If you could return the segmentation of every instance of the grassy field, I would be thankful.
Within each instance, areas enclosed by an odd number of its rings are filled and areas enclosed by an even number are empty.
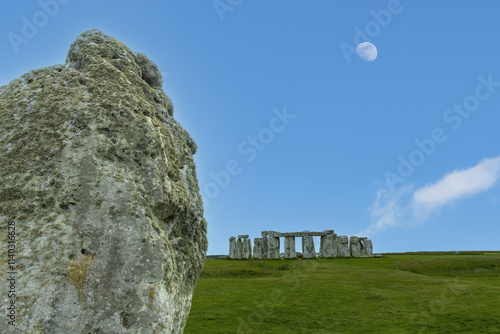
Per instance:
[[[500,252],[477,252],[458,255],[450,253],[387,254],[382,258],[295,260],[251,260],[245,261],[216,259],[207,260],[194,294],[191,310],[184,333],[426,333],[500,333]]]

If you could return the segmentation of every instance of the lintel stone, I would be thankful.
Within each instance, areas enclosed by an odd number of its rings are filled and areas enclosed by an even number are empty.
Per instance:
[[[323,236],[332,235],[334,234],[334,230],[326,230],[322,232],[311,231],[293,232],[285,232],[267,231],[263,231],[261,232],[262,236],[281,237],[295,237],[316,236]]]

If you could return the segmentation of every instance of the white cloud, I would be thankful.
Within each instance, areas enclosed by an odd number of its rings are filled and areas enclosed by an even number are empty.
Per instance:
[[[498,181],[500,174],[500,157],[484,159],[475,166],[468,169],[454,171],[446,175],[436,183],[422,187],[416,191],[413,196],[413,206],[414,214],[425,217],[431,212],[447,204],[462,198],[468,197],[487,190],[493,186]]]
[[[401,220],[406,214],[408,205],[406,204],[408,196],[412,192],[413,186],[411,185],[405,185],[393,191],[386,189],[379,189],[376,200],[372,205],[370,209],[370,215],[373,222],[367,229],[358,234],[364,236],[369,236],[375,233],[400,224]]]
[[[413,185],[405,185],[393,191],[386,189],[378,189],[377,197],[370,209],[370,214],[372,222],[368,228],[358,234],[369,236],[384,230],[389,227],[417,225],[431,213],[440,208],[457,200],[483,192],[491,188],[500,179],[500,157],[483,159],[476,166],[463,170],[456,170],[445,175],[441,180],[413,191]]]

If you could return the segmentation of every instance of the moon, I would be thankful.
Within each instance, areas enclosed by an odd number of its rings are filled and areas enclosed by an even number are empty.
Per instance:
[[[377,57],[377,50],[375,46],[371,43],[367,42],[363,42],[358,45],[356,49],[356,52],[361,59],[365,61],[370,62],[374,61]]]

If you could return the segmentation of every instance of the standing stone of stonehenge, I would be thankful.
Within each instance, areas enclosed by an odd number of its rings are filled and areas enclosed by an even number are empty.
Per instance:
[[[356,236],[351,236],[349,240],[349,247],[351,255],[351,257],[357,258],[362,256],[364,254],[363,253],[360,241],[358,237]]]
[[[252,255],[251,240],[249,239],[249,235],[240,235],[238,236],[239,240],[241,237],[243,246],[242,253],[242,258],[245,259],[250,259]]]
[[[277,237],[269,236],[268,245],[268,259],[279,259],[280,257],[280,241],[279,237]]]
[[[255,258],[260,259],[266,258],[273,259],[280,259],[280,237],[284,237],[284,257],[288,259],[297,258],[297,253],[295,247],[295,237],[302,237],[302,252],[303,258],[309,259],[316,258],[316,254],[313,237],[317,236],[321,237],[319,255],[324,258],[330,258],[339,257],[344,258],[351,257],[371,257],[373,254],[373,248],[372,241],[365,237],[352,236],[349,238],[346,236],[337,236],[333,230],[326,230],[322,232],[312,232],[308,231],[296,232],[261,231],[262,238],[254,238],[254,244],[253,253]],[[230,258],[242,259],[250,259],[252,256],[251,242],[248,235],[239,235],[237,240],[233,237],[230,238]]]
[[[243,244],[241,238],[238,238],[237,241],[237,246],[236,251],[237,249],[237,254],[236,258],[238,259],[242,259],[243,253]]]
[[[254,257],[258,259],[262,259],[265,257],[263,251],[263,238],[254,238],[253,255]]]
[[[350,257],[350,254],[348,245],[349,241],[347,236],[338,236],[337,240],[336,238],[337,257],[346,258]]]
[[[326,230],[319,236],[321,237],[320,242],[320,257],[333,257],[333,255],[331,256],[325,256],[328,252],[328,254],[332,254],[334,253],[333,248],[333,239],[329,238],[325,238],[325,237],[334,235],[334,230]],[[332,243],[329,242],[332,241]]]
[[[334,257],[337,257],[338,256],[337,239],[338,238],[337,234],[333,234],[333,253]]]
[[[296,237],[287,236],[284,241],[285,257],[287,259],[292,259],[296,258],[295,238]]]
[[[316,258],[316,252],[315,250],[313,237],[309,235],[302,237],[302,248],[303,258],[307,258],[311,259],[312,258]]]
[[[268,255],[268,239],[267,234],[264,234],[264,232],[261,233],[262,237],[262,252],[265,259]]]
[[[373,248],[371,240],[370,240],[366,237],[360,237],[359,240],[360,245],[361,249],[361,256],[367,257],[371,257],[373,254]]]
[[[373,255],[373,248],[372,241],[369,239],[367,239],[365,245],[365,254],[370,257],[374,256]]]
[[[229,249],[229,258],[232,259],[236,259],[237,257],[237,252],[236,247],[237,249],[236,241],[234,236],[233,236],[229,238],[229,244],[230,242]]]
[[[325,252],[324,247],[325,249],[325,241],[324,237],[326,236],[321,236],[320,238],[320,242],[319,255],[320,257],[324,257]]]
[[[336,235],[327,235],[325,236],[321,236],[320,251],[320,256],[324,258],[332,258],[334,257],[336,252],[335,251],[334,242]]]

